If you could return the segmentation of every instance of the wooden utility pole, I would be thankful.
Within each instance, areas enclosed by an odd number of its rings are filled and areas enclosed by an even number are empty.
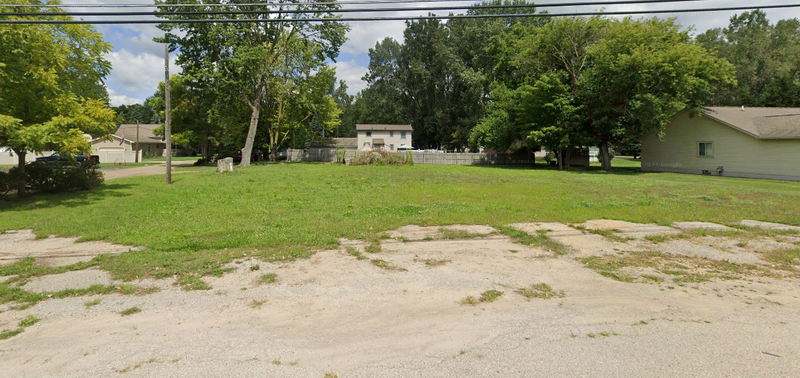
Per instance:
[[[166,157],[165,155],[166,163],[166,184],[172,184],[172,174],[171,165],[172,159],[171,136],[171,115],[170,92],[169,56],[169,46],[168,42],[165,46],[165,80],[164,84],[165,106],[165,125],[164,132],[166,148],[165,149]]]
[[[139,159],[140,149],[140,142],[139,144],[140,136],[139,130],[140,128],[140,122],[137,118],[136,123],[137,121],[136,130],[136,138],[135,159],[135,163],[139,163],[140,157]]]

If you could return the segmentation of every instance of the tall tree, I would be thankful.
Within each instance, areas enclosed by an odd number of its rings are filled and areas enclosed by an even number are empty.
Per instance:
[[[83,25],[1,25],[0,30],[0,145],[12,148],[19,158],[19,171],[24,174],[27,151],[57,150],[67,155],[86,152],[91,148],[85,133],[97,138],[108,135],[115,125],[115,113],[107,106],[105,89],[101,80],[109,73],[110,65],[102,56],[110,51],[110,47],[92,27]],[[13,8],[0,6],[1,12],[38,12],[40,8]],[[21,0],[17,2],[34,5],[42,3],[34,0]],[[60,8],[49,8],[49,12],[59,12]],[[24,193],[24,184],[20,189],[20,194]]]
[[[214,97],[203,88],[193,87],[193,80],[184,75],[175,75],[170,78],[172,120],[171,126],[176,138],[183,147],[197,148],[204,157],[210,157],[210,149],[217,141],[219,130],[211,121],[210,110],[213,104]],[[159,120],[164,119],[164,83],[162,82],[155,93],[145,101],[145,106],[158,111],[153,117]]]
[[[772,26],[763,11],[757,10],[736,15],[731,18],[728,27],[711,29],[697,36],[696,40],[702,45],[733,64],[736,69],[736,77],[738,85],[725,85],[717,89],[718,93],[712,101],[717,105],[780,106],[800,106],[800,62],[797,58],[800,53],[800,20],[794,19],[782,20]]]
[[[680,31],[680,26],[672,20],[649,19],[641,21],[628,19],[611,22],[606,35],[588,49],[591,63],[581,75],[579,94],[589,122],[589,133],[594,136],[600,151],[600,160],[604,169],[610,169],[609,145],[623,136],[638,137],[652,130],[661,132],[675,114],[687,108],[697,108],[709,102],[717,87],[735,82],[733,68],[730,63],[714,56],[706,49],[690,40],[688,33]]]
[[[368,50],[368,54],[370,59],[367,72],[362,78],[368,85],[354,101],[356,123],[385,123],[390,124],[410,122],[410,117],[402,101],[404,90],[403,83],[400,76],[400,58],[402,45],[393,39],[387,37]]]
[[[226,18],[263,18],[264,22],[258,23],[250,22],[246,23],[162,24],[161,28],[169,32],[166,38],[173,48],[181,49],[177,62],[189,76],[214,85],[219,101],[227,101],[231,98],[239,99],[250,111],[249,124],[242,151],[242,166],[249,165],[263,106],[268,98],[281,63],[281,58],[299,37],[305,43],[317,46],[315,60],[319,62],[335,58],[345,38],[346,26],[335,21],[336,16],[328,11],[339,8],[334,0],[311,3],[304,3],[297,0],[292,0],[287,8],[302,10],[308,13],[284,13],[284,6],[279,4],[276,9],[274,3],[257,6],[251,5],[239,6],[240,0],[207,0],[207,4],[222,4],[227,6],[214,8],[214,10],[235,10],[265,11],[261,14],[225,15]],[[303,20],[307,18],[330,18],[332,22],[314,23]],[[206,17],[215,17],[191,15],[163,16],[172,19]],[[176,7],[161,7],[162,12],[181,10]],[[180,3],[184,0],[168,0],[159,3],[168,4]],[[277,19],[291,19],[292,22],[281,23],[269,21]]]
[[[603,169],[610,169],[609,145],[639,138],[643,133],[654,130],[661,131],[674,114],[686,108],[695,108],[708,103],[717,87],[734,83],[732,66],[695,43],[671,20],[612,20],[597,18],[566,18],[553,20],[541,28],[518,29],[508,37],[518,39],[505,44],[512,57],[505,59],[517,70],[516,79],[521,83],[512,96],[521,105],[501,107],[499,111],[518,116],[503,118],[491,113],[485,118],[505,130],[518,130],[518,141],[527,138],[553,148],[562,148],[594,144],[600,148]],[[487,134],[487,125],[472,131]],[[496,97],[501,100],[510,96],[500,91]]]

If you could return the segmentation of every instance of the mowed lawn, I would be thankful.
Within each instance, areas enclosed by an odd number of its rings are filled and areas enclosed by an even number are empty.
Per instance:
[[[146,251],[128,253],[101,261],[101,266],[124,278],[152,275],[155,268],[162,275],[190,272],[204,274],[218,268],[220,263],[245,254],[277,259],[305,256],[317,249],[336,247],[338,237],[371,239],[378,233],[404,225],[485,224],[498,226],[514,222],[548,221],[573,222],[602,218],[666,224],[676,221],[690,220],[732,223],[746,218],[800,225],[800,183],[659,173],[644,174],[628,168],[612,172],[458,166],[349,166],[322,164],[277,164],[240,169],[230,174],[218,174],[208,167],[179,169],[171,186],[165,185],[163,175],[109,180],[103,188],[91,192],[40,196],[29,199],[0,202],[0,230],[32,229],[39,235],[56,234],[147,247]]]

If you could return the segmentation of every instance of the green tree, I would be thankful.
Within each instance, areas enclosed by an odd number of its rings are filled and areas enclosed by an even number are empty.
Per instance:
[[[18,171],[24,175],[26,153],[32,151],[56,150],[66,155],[88,152],[91,148],[85,133],[95,137],[107,136],[115,125],[115,113],[107,106],[105,90],[101,80],[109,73],[110,65],[103,57],[111,48],[92,27],[83,25],[1,25],[0,30],[0,145],[9,147],[19,156]],[[0,6],[1,12],[28,11],[33,12],[40,8],[12,8]],[[39,4],[39,1],[28,0],[23,3]],[[24,194],[24,183],[20,188],[20,194]],[[61,11],[57,8],[50,8],[52,12]]]
[[[242,6],[231,0],[209,0],[207,4],[223,4],[228,6],[216,8],[212,10],[262,10],[264,14],[225,15],[224,18],[263,18],[266,22],[254,23],[161,24],[161,28],[169,32],[166,38],[172,47],[181,50],[177,61],[187,75],[213,87],[218,100],[230,104],[230,99],[237,99],[250,110],[249,122],[242,152],[242,166],[249,165],[263,107],[274,90],[269,86],[278,82],[276,78],[282,68],[281,63],[288,50],[294,48],[297,39],[316,47],[314,61],[322,65],[325,59],[334,59],[338,54],[339,48],[344,41],[347,28],[344,24],[333,22],[337,16],[327,11],[339,8],[335,1],[319,2],[305,4],[299,1],[291,1],[294,5],[285,7],[307,11],[302,14],[289,14],[282,12],[282,5],[275,9],[271,4]],[[228,111],[240,112],[241,106],[216,106],[216,112],[222,117],[233,119],[237,117],[223,114]],[[170,19],[212,17],[192,15],[164,15]],[[331,18],[332,22],[314,23],[303,20],[307,18],[324,18]],[[267,22],[276,19],[292,19],[292,22],[283,23]],[[162,11],[179,11],[178,7],[161,7]],[[179,3],[184,0],[166,0],[162,4]],[[203,7],[193,10],[202,11]]]
[[[385,38],[384,40],[377,42],[374,48],[370,48],[368,52],[369,58],[368,71],[362,79],[367,83],[367,87],[354,100],[355,123],[379,123],[392,124],[410,122],[410,118],[402,101],[403,91],[403,84],[400,76],[400,56],[403,45],[390,38]]]
[[[175,144],[186,148],[199,150],[202,156],[210,158],[210,148],[216,144],[219,134],[219,128],[211,122],[210,111],[215,97],[204,89],[192,86],[196,82],[184,75],[175,75],[170,78],[172,121],[171,125]],[[158,112],[153,117],[159,120],[163,120],[165,107],[164,102],[164,84],[162,81],[153,95],[146,100],[145,106]],[[163,129],[159,130],[163,133]]]
[[[117,114],[118,122],[123,124],[144,123],[160,123],[160,118],[157,112],[151,107],[145,103],[146,104],[141,104],[121,105],[113,108]]]
[[[702,45],[733,64],[736,69],[736,77],[738,85],[725,85],[718,88],[718,93],[713,100],[713,104],[738,106],[742,105],[755,106],[800,106],[800,62],[797,58],[800,54],[800,20],[796,19],[781,20],[772,26],[763,11],[757,10],[732,16],[728,27],[711,29],[697,36],[696,40]]]
[[[604,36],[588,48],[590,63],[584,70],[579,80],[579,96],[589,122],[588,131],[594,138],[600,150],[600,158],[603,169],[610,169],[609,145],[623,136],[638,137],[653,130],[661,132],[675,114],[687,108],[697,108],[709,102],[718,86],[735,83],[733,68],[730,63],[714,56],[706,49],[692,41],[687,33],[680,31],[680,26],[672,20],[661,20],[653,18],[642,21],[627,19],[612,22]]]

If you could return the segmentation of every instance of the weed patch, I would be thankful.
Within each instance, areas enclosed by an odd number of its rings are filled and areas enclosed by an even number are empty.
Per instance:
[[[194,275],[185,275],[180,277],[176,280],[175,284],[180,287],[184,290],[188,291],[199,290],[210,290],[212,287],[207,283],[200,278]]]
[[[503,291],[493,290],[487,290],[480,294],[478,298],[472,296],[468,296],[461,300],[460,303],[466,305],[476,305],[480,303],[486,303],[493,302],[503,295]]]
[[[269,273],[262,275],[259,280],[259,284],[271,284],[277,282],[277,274],[273,273]]]
[[[499,227],[500,232],[508,236],[516,243],[532,246],[539,247],[552,252],[557,255],[563,255],[572,252],[570,248],[560,243],[559,243],[548,237],[545,231],[539,231],[534,235],[506,226]]]
[[[444,265],[452,261],[448,259],[417,259],[415,258],[414,262],[420,262],[427,266],[428,267],[434,267]]]
[[[132,307],[127,309],[126,309],[119,312],[121,316],[127,316],[142,312],[142,310],[140,308],[136,307]]]
[[[33,316],[29,316],[19,321],[18,326],[23,328],[31,326],[39,322],[41,319],[38,318]]]
[[[551,286],[545,283],[537,283],[539,284],[534,284],[526,288],[520,288],[514,291],[527,298],[537,298],[546,299],[564,296],[563,292],[557,292],[553,290]]]
[[[407,270],[401,267],[399,267],[384,260],[380,259],[372,259],[371,262],[374,265],[382,269],[390,271],[407,271]]]

